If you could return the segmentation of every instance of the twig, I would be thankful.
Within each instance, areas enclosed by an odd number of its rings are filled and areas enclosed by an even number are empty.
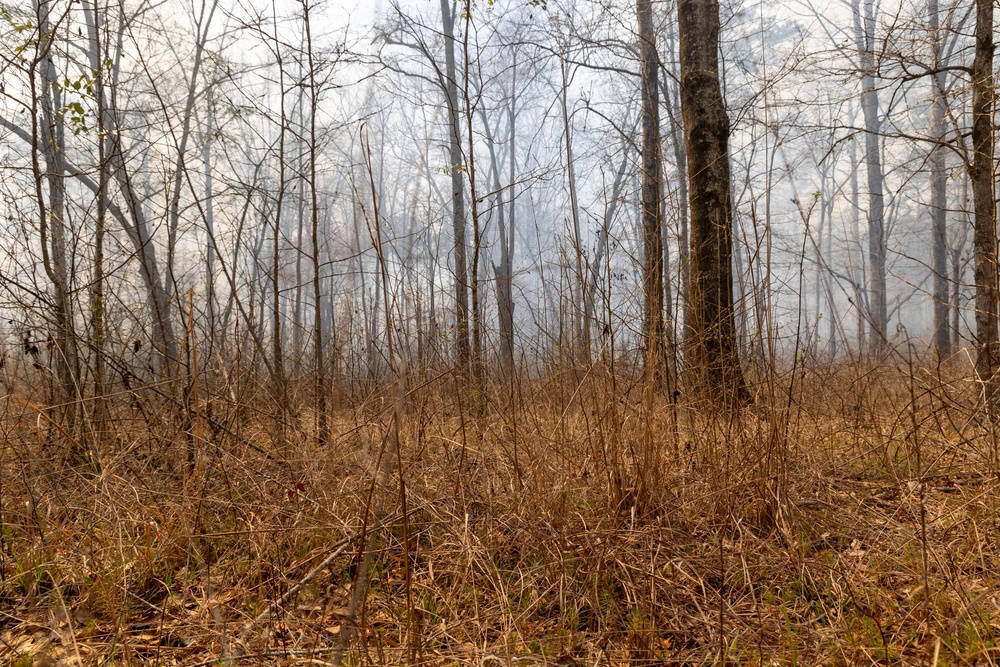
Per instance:
[[[342,539],[330,547],[334,550],[318,565],[305,575],[301,580],[278,599],[270,604],[263,612],[243,626],[242,633],[244,637],[254,630],[259,623],[269,617],[280,606],[287,602],[326,568],[338,557],[343,554],[352,543],[361,537],[362,533],[360,531]],[[385,527],[395,520],[395,514],[386,517],[375,525],[373,529],[380,529]],[[409,510],[410,514],[426,507],[427,503]]]
[[[310,649],[275,649],[253,653],[247,653],[231,656],[226,660],[235,661],[276,657],[285,657],[315,655],[334,650],[334,647],[319,647]],[[193,664],[188,667],[206,667],[218,664],[220,658],[215,658]]]
[[[271,615],[277,608],[285,603],[307,585],[321,572],[343,553],[347,548],[360,535],[356,534],[343,539],[335,545],[335,550],[331,553],[317,566],[312,570],[301,580],[278,599],[270,604],[266,610],[244,625],[242,634],[246,636],[255,629],[257,625]]]

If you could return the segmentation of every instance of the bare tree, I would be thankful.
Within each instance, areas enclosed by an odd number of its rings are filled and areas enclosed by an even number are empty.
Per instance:
[[[140,276],[146,291],[146,298],[152,321],[152,342],[160,361],[160,373],[169,377],[175,375],[178,359],[177,343],[171,317],[168,290],[161,276],[152,229],[127,158],[120,120],[121,112],[117,103],[119,96],[116,91],[120,80],[120,68],[122,45],[122,34],[126,17],[120,16],[115,54],[102,61],[96,10],[92,3],[85,0],[82,4],[88,32],[87,54],[92,72],[104,67],[109,71],[97,93],[100,97],[101,125],[105,154],[102,159],[109,173],[114,175],[120,196],[124,201],[124,210],[109,200],[107,209],[123,228],[140,263]],[[80,169],[72,169],[78,180],[96,194],[103,189]]]
[[[645,359],[647,377],[657,388],[665,385],[666,355],[664,311],[664,252],[660,201],[661,171],[658,75],[660,64],[656,41],[651,0],[637,0],[636,5],[641,73],[642,125],[642,177],[641,196],[644,260],[643,288],[645,301],[643,330],[646,350]]]
[[[456,346],[458,366],[463,372],[468,370],[470,360],[469,329],[469,281],[468,277],[463,173],[464,169],[461,141],[461,114],[459,103],[457,73],[455,57],[454,6],[447,0],[440,0],[445,57],[445,70],[443,80],[449,123],[450,170],[452,190],[452,225],[454,240],[454,257],[456,312]]]
[[[874,355],[881,356],[886,349],[887,339],[886,246],[884,215],[883,173],[880,142],[881,121],[878,94],[875,84],[875,23],[874,0],[863,0],[863,14],[861,0],[854,0],[853,9],[855,36],[862,76],[862,92],[861,103],[865,126],[865,150],[864,161],[866,166],[868,191],[869,293],[869,348]]]
[[[285,371],[282,325],[283,318],[280,279],[282,234],[281,230],[282,212],[287,183],[286,168],[286,139],[288,120],[286,110],[286,90],[283,51],[283,46],[279,38],[276,11],[272,5],[274,20],[274,33],[271,37],[273,53],[276,63],[278,77],[279,117],[277,162],[278,174],[277,192],[271,220],[273,226],[271,267],[272,307],[272,360],[274,389],[282,429],[289,410]]]
[[[310,13],[311,5],[309,0],[302,0],[302,13],[306,42],[305,47],[308,64],[307,77],[309,108],[309,145],[308,152],[309,168],[308,175],[311,221],[311,237],[313,273],[312,281],[314,304],[313,340],[314,362],[314,394],[318,439],[321,445],[327,444],[329,437],[329,429],[326,399],[326,370],[322,308],[320,238],[319,222],[320,216],[317,158],[318,154],[317,115],[319,107],[319,99],[318,64],[314,57]]]
[[[590,322],[586,320],[587,310],[585,306],[586,298],[585,291],[586,287],[583,266],[583,240],[581,234],[577,181],[574,159],[569,106],[568,101],[571,78],[567,70],[567,46],[556,16],[556,21],[560,75],[559,102],[561,115],[566,165],[566,177],[570,200],[569,209],[574,257],[574,278],[572,288],[572,314],[573,346],[578,360],[585,364],[590,364]]]
[[[70,294],[71,282],[67,249],[65,131],[62,113],[62,91],[56,72],[54,44],[65,15],[52,17],[50,0],[38,0],[34,6],[39,34],[36,56],[32,61],[30,75],[31,97],[38,105],[41,114],[32,113],[31,142],[32,171],[39,214],[39,228],[43,268],[53,288],[52,314],[55,331],[54,367],[60,393],[57,402],[63,405],[62,413],[68,427],[75,428],[80,373]],[[37,157],[40,151],[44,159],[44,170]]]
[[[931,127],[931,136],[934,141],[929,159],[931,195],[932,245],[932,267],[934,275],[933,297],[934,301],[934,344],[939,358],[947,358],[952,354],[951,332],[949,324],[948,247],[947,229],[946,160],[946,106],[944,72],[940,71],[942,56],[942,38],[940,33],[938,0],[927,0],[928,22],[933,52],[932,69],[936,71],[932,78]]]
[[[690,278],[687,311],[686,365],[692,389],[715,404],[732,405],[745,397],[745,387],[737,346],[732,285],[732,222],[728,144],[730,127],[719,80],[719,6],[717,0],[679,0],[678,5],[678,25],[681,74],[681,105],[687,150],[691,224]]]
[[[998,294],[996,208],[993,171],[995,142],[993,119],[994,107],[993,55],[994,51],[993,0],[976,0],[975,54],[972,69],[972,148],[974,153],[971,163],[967,161],[967,168],[973,191],[974,211],[974,239],[976,300],[976,341],[977,351],[976,370],[984,384],[988,404],[992,406],[998,396],[997,366],[1000,361],[1000,334],[998,324],[998,309],[1000,298]]]

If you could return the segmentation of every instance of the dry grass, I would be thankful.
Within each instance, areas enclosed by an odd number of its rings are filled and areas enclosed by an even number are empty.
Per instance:
[[[333,444],[317,447],[305,411],[282,430],[252,396],[229,406],[215,394],[187,422],[156,393],[138,391],[114,404],[111,434],[100,439],[100,469],[66,464],[66,435],[40,416],[24,389],[11,389],[2,403],[0,661],[13,665],[359,664],[761,665],[992,664],[998,659],[1000,545],[995,437],[987,418],[964,406],[976,406],[974,383],[931,370],[838,368],[810,370],[797,379],[789,402],[787,381],[760,395],[757,407],[737,416],[707,416],[659,399],[651,406],[639,390],[599,372],[520,384],[518,395],[461,396],[444,380],[416,390],[403,402],[398,455],[392,444],[393,404],[374,397],[336,411]],[[272,606],[347,539],[349,547],[283,603]],[[176,425],[189,423],[193,439]]]

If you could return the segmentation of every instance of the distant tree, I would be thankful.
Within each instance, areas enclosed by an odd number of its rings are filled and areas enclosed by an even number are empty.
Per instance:
[[[41,113],[32,113],[31,142],[32,171],[35,183],[43,268],[53,288],[52,310],[55,350],[53,364],[60,391],[57,403],[62,404],[61,412],[71,430],[76,420],[76,401],[80,376],[74,320],[72,309],[68,227],[66,216],[66,191],[65,130],[62,91],[57,75],[55,41],[67,13],[53,15],[51,0],[40,0],[35,4],[38,32],[36,56],[31,61],[30,83],[33,102]],[[38,159],[40,153],[43,158],[44,167]]]
[[[862,89],[861,104],[865,126],[865,146],[864,161],[866,166],[868,191],[869,291],[869,319],[870,333],[868,340],[871,352],[878,357],[886,350],[887,336],[886,250],[887,246],[884,216],[884,182],[880,134],[882,125],[879,107],[878,93],[875,84],[875,17],[874,0],[859,0],[855,0],[853,6],[855,37],[862,77]]]
[[[317,115],[319,110],[321,78],[320,65],[314,53],[312,34],[311,13],[312,6],[309,0],[302,0],[302,20],[306,38],[305,53],[308,63],[305,85],[308,89],[309,120],[308,135],[308,173],[311,239],[313,271],[312,282],[314,305],[313,340],[314,364],[314,394],[318,440],[321,445],[327,444],[330,434],[327,412],[326,391],[326,369],[322,305],[320,240],[319,223],[320,217],[318,171],[317,163],[318,153]]]

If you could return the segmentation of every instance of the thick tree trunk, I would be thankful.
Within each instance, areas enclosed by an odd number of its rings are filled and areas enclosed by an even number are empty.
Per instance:
[[[644,245],[644,326],[646,375],[655,387],[664,387],[666,377],[666,355],[664,313],[664,259],[660,209],[661,159],[660,150],[658,69],[660,64],[656,46],[652,7],[652,0],[637,0],[636,4],[641,72],[642,160],[641,204]]]
[[[997,398],[997,367],[1000,360],[1000,340],[998,336],[998,299],[996,205],[993,176],[993,167],[995,143],[993,123],[993,63],[994,43],[993,20],[993,0],[976,0],[977,17],[975,35],[975,53],[972,71],[972,145],[974,153],[972,163],[967,165],[973,191],[974,211],[974,253],[975,259],[977,372],[984,383],[987,401],[992,405]]]
[[[717,0],[678,0],[678,10],[681,74],[681,104],[687,150],[691,224],[690,280],[687,309],[688,329],[686,344],[686,363],[691,387],[696,394],[716,405],[731,406],[744,399],[746,393],[736,341],[732,284],[732,222],[730,192],[730,168],[728,151],[729,121],[722,96],[719,75],[719,6]]]
[[[98,188],[96,194],[96,211],[91,299],[91,320],[94,394],[95,402],[93,410],[95,438],[99,446],[103,439],[108,417],[106,394],[105,341],[106,336],[105,309],[105,264],[104,251],[108,203],[107,190],[109,182],[104,123],[104,94],[105,68],[98,67],[95,73],[94,91],[97,108],[98,152]],[[99,63],[106,60],[106,49],[102,40],[100,16],[95,12],[94,19],[96,40],[93,46],[97,52]]]

